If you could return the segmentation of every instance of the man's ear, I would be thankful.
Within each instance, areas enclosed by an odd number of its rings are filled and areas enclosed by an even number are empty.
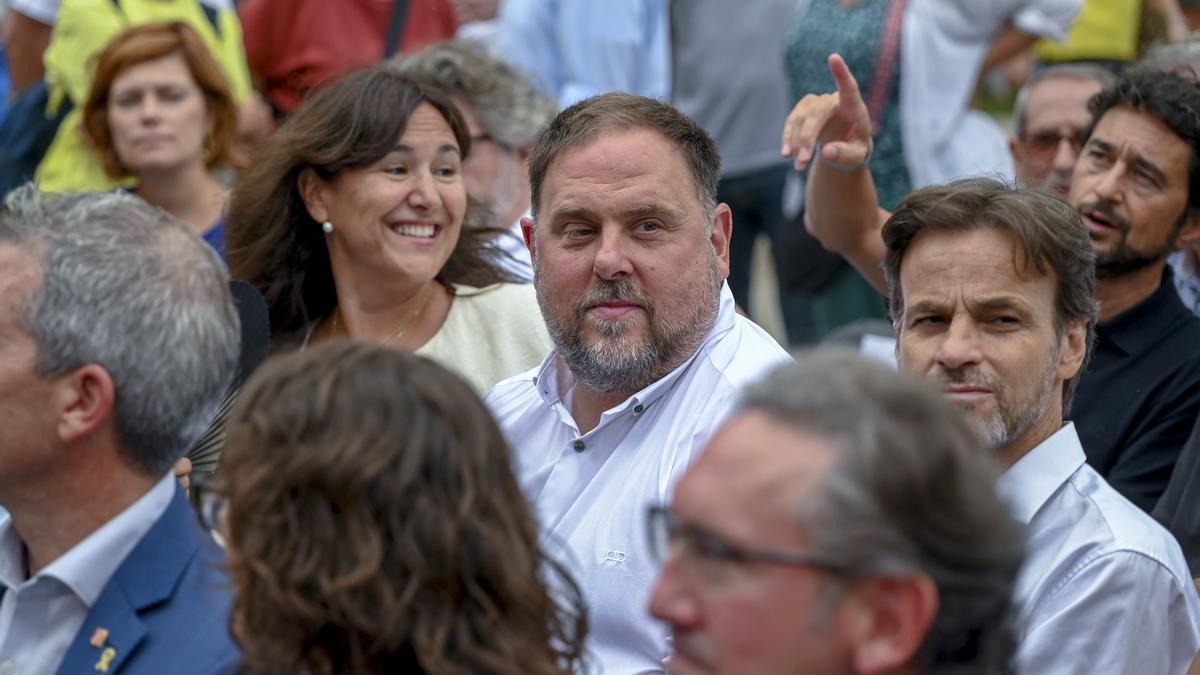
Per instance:
[[[535,230],[535,224],[532,218],[528,216],[522,216],[520,219],[522,233],[525,244],[530,254],[530,260],[536,264],[537,251],[536,249]]]
[[[1061,335],[1059,360],[1056,369],[1056,377],[1064,381],[1068,380],[1076,375],[1083,366],[1087,352],[1087,322],[1083,319],[1074,319],[1065,325]]]
[[[1010,136],[1008,139],[1009,149],[1015,166],[1020,167],[1024,160],[1024,155],[1022,147],[1019,141],[1014,137]]]
[[[718,260],[718,264],[723,279],[728,278],[730,267],[730,246],[733,230],[733,223],[731,210],[727,204],[721,203],[714,209],[712,230],[709,239]]]
[[[305,205],[310,217],[318,223],[322,223],[330,219],[327,203],[327,195],[328,183],[317,175],[312,168],[305,168],[298,177],[297,185],[300,196]]]
[[[65,444],[73,443],[90,435],[110,420],[115,406],[115,386],[109,373],[99,364],[88,364],[56,378],[54,399],[58,420],[57,430],[60,440]]]
[[[1185,215],[1186,219],[1181,228],[1174,243],[1176,249],[1192,246],[1200,241],[1200,209]]]
[[[939,602],[937,589],[932,580],[924,576],[882,577],[865,580],[856,585],[842,610],[842,628],[850,631],[849,642],[855,673],[870,675],[893,672],[911,664],[919,651],[938,613]]]

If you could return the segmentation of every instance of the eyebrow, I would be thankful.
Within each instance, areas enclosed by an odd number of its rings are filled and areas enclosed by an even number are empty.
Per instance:
[[[1007,310],[1019,312],[1024,314],[1029,312],[1028,304],[1012,296],[1005,295],[984,298],[970,303],[969,307],[971,311],[988,311]],[[945,311],[947,303],[931,300],[920,300],[905,308],[905,314],[935,313]]]
[[[599,215],[586,207],[575,205],[565,205],[554,210],[551,214],[551,221],[556,221],[564,219],[600,220]]]
[[[461,151],[455,144],[445,143],[436,149],[435,154],[444,154],[448,152],[461,155]],[[397,152],[411,154],[416,154],[416,149],[411,146],[399,142],[393,149],[392,152]]]
[[[1130,152],[1130,162],[1139,168],[1153,176],[1158,182],[1166,182],[1166,175],[1158,166],[1140,154],[1135,152]],[[1116,155],[1118,151],[1115,145],[1105,140],[1092,138],[1091,143],[1105,151]]]

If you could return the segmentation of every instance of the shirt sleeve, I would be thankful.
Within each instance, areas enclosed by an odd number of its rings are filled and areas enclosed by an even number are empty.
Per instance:
[[[1013,16],[1013,24],[1025,33],[1058,41],[1064,40],[1069,29],[1074,22],[1082,6],[1082,0],[1034,0],[1025,3]]]
[[[9,0],[8,5],[9,10],[17,12],[31,19],[50,26],[55,23],[59,6],[59,0]]]
[[[1141,675],[1176,675],[1185,672],[1200,646],[1200,629],[1197,625],[1195,590],[1190,584],[1185,587],[1161,562],[1139,552],[1123,550],[1100,555],[1085,564],[1059,585],[1050,597],[1040,600],[1029,615],[1027,630],[1017,650],[1018,672],[1082,675],[1137,673]]]

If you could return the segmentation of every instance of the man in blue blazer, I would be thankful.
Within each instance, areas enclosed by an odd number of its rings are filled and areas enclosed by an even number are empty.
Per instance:
[[[11,516],[0,520],[0,673],[206,674],[230,669],[239,659],[229,628],[230,589],[220,552],[197,522],[171,468],[208,423],[237,366],[238,324],[222,262],[184,225],[133,196],[110,193],[47,197],[28,187],[12,192],[0,212],[0,503]]]

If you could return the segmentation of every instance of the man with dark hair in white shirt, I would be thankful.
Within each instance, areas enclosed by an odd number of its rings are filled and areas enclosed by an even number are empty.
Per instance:
[[[675,481],[730,410],[739,388],[788,356],[770,336],[736,312],[726,283],[732,216],[728,207],[715,201],[721,163],[713,141],[700,126],[665,103],[629,94],[610,92],[564,109],[540,136],[529,157],[533,215],[522,222],[532,258],[539,304],[556,347],[538,369],[498,384],[487,400],[515,451],[518,474],[550,544],[563,545],[562,557],[583,589],[589,609],[589,654],[602,673],[659,672],[670,652],[667,628],[644,613],[656,569],[643,524],[646,504],[665,502]]]
[[[1070,204],[1033,189],[1014,189],[991,180],[976,179],[918,190],[905,199],[883,227],[884,263],[901,367],[932,379],[966,414],[990,450],[1009,467],[997,485],[1016,519],[1027,525],[1027,559],[1016,586],[1018,633],[1017,661],[1020,673],[1173,675],[1184,671],[1200,646],[1200,602],[1179,546],[1170,534],[1108,484],[1088,463],[1074,424],[1065,421],[1094,339],[1098,302],[1094,299],[1095,257],[1086,229]]]

